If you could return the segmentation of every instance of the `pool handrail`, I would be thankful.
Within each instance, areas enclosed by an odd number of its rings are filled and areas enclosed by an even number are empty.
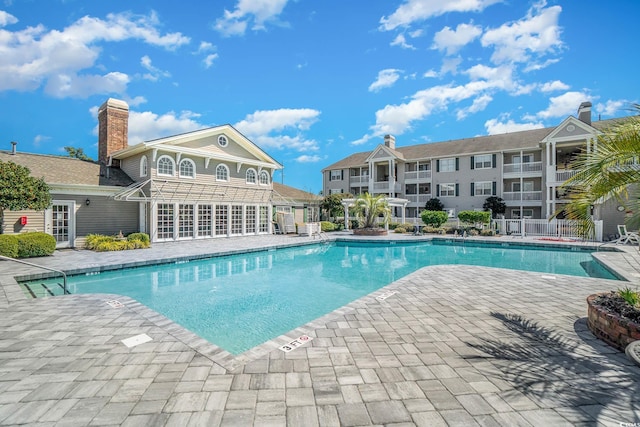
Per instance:
[[[66,295],[68,294],[67,287],[67,276],[63,271],[44,266],[13,258],[0,255],[0,259],[3,259],[9,261],[14,261],[23,264],[38,268],[40,268],[62,274],[63,280],[63,294]]]

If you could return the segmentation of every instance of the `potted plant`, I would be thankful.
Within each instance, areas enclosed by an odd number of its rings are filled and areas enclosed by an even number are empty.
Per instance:
[[[588,327],[594,335],[619,350],[624,351],[627,345],[636,340],[640,340],[640,293],[629,288],[621,290],[591,295],[587,298],[588,310]]]
[[[373,196],[368,193],[365,193],[358,196],[354,203],[353,211],[359,221],[360,227],[353,230],[355,235],[387,235],[387,230],[378,227],[377,220],[381,215],[384,219],[387,224],[391,213],[392,212],[384,195]]]

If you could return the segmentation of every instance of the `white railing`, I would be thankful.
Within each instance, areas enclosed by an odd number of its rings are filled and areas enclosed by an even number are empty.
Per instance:
[[[431,198],[431,194],[421,194],[417,195],[413,194],[409,194],[404,196],[410,203],[426,204],[427,201]]]
[[[540,219],[526,219],[497,219],[493,220],[500,234],[507,234],[524,236],[537,236],[555,238],[583,239],[585,237],[580,234],[580,228],[576,221],[552,219],[554,220]],[[603,227],[603,221],[594,221],[595,226],[594,235],[586,240],[602,241]]]
[[[430,169],[425,171],[414,171],[406,172],[404,173],[404,177],[405,181],[408,180],[427,180],[431,178],[431,173]]]
[[[369,176],[367,175],[363,175],[361,176],[351,176],[350,179],[350,183],[354,184],[355,183],[361,183],[368,184],[369,178]]]
[[[524,163],[504,164],[503,167],[503,171],[505,174],[512,173],[533,173],[542,171],[542,162],[528,162]]]
[[[563,171],[556,171],[555,176],[556,174],[556,182],[563,182],[567,180],[577,174],[578,170],[565,170]]]
[[[503,192],[502,197],[505,201],[542,201],[542,191],[525,191],[523,192]]]

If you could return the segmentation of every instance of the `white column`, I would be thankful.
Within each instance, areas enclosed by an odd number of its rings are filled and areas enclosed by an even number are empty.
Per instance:
[[[343,205],[345,222],[345,230],[349,230],[349,221],[348,204],[344,202],[341,204]]]

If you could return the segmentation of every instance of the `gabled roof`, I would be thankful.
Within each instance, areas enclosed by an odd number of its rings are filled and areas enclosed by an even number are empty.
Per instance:
[[[382,157],[391,157],[399,159],[404,159],[404,156],[402,152],[398,151],[387,146],[383,144],[379,144],[371,153],[366,159],[365,161],[368,162],[376,158],[381,158],[377,155],[381,152],[384,152],[386,155]]]
[[[309,192],[275,182],[273,182],[273,187],[274,193],[273,197],[274,201],[290,201],[313,202],[318,202],[322,200],[322,196],[317,195]]]
[[[151,149],[157,149],[172,152],[179,152],[205,158],[214,158],[233,162],[253,164],[266,168],[277,169],[283,169],[282,165],[254,143],[247,138],[231,125],[226,124],[213,127],[143,142],[118,151],[112,154],[113,159],[123,159]],[[231,138],[232,140],[254,156],[256,160],[249,159],[228,154],[220,153],[214,153],[205,149],[200,149],[185,147],[184,145],[191,142],[214,136],[219,134],[223,134]]]
[[[127,186],[133,183],[130,177],[118,168],[108,168],[92,161],[86,161],[70,157],[17,152],[13,154],[9,151],[0,151],[0,160],[7,162],[12,162],[28,168],[32,177],[43,178],[46,183],[50,185],[109,186]]]

